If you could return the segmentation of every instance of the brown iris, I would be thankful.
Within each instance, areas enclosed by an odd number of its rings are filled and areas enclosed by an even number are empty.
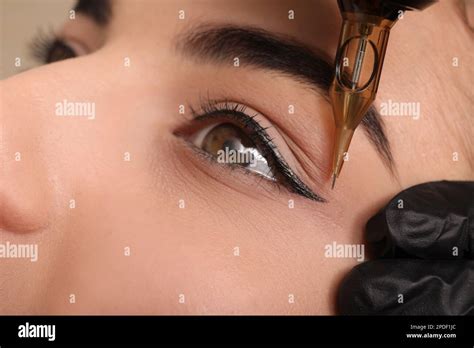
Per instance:
[[[223,151],[236,154],[242,153],[246,150],[256,148],[255,144],[252,141],[240,128],[230,123],[224,123],[217,126],[210,130],[204,138],[202,142],[202,149],[216,157]],[[247,165],[250,163],[242,163],[238,161],[235,162],[243,165]]]
[[[55,40],[51,46],[51,47],[46,58],[46,63],[50,63],[59,61],[70,58],[74,58],[76,55],[74,51],[67,45],[61,41],[59,40]]]

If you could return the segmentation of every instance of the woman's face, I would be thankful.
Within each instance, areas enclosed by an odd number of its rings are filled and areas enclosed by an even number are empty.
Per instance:
[[[337,285],[345,273],[359,262],[355,257],[330,257],[327,246],[362,244],[364,224],[395,193],[418,182],[440,179],[464,179],[472,175],[468,163],[469,149],[462,146],[461,137],[453,136],[452,120],[465,117],[471,105],[458,90],[467,89],[472,71],[467,62],[473,41],[452,2],[443,2],[423,12],[406,14],[393,28],[375,109],[384,101],[417,102],[421,107],[421,117],[379,117],[393,157],[392,171],[375,143],[380,136],[360,126],[353,139],[350,154],[333,191],[330,184],[334,123],[324,78],[330,72],[322,60],[333,61],[339,33],[340,17],[336,1],[213,1],[134,1],[112,0],[109,20],[96,23],[106,12],[90,11],[83,5],[58,33],[64,46],[49,47],[50,61],[73,52],[80,57],[63,60],[25,72],[1,82],[4,168],[0,182],[0,239],[3,243],[38,244],[38,260],[4,258],[0,270],[0,313],[58,314],[81,313],[200,314],[223,313],[334,314]],[[225,148],[253,155],[241,161],[222,152]],[[452,66],[452,57],[459,57],[460,67]],[[453,162],[453,152],[458,152],[461,160]]]

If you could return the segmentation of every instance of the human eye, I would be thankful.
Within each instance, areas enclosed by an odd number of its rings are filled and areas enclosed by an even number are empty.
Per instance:
[[[73,43],[68,40],[62,39],[53,34],[46,34],[42,32],[38,32],[38,33],[31,43],[31,48],[32,54],[41,64],[47,64],[71,58],[74,58],[80,55],[80,49],[77,43]]]
[[[270,127],[263,127],[259,121],[261,115],[244,104],[228,101],[209,101],[201,104],[198,110],[191,107],[192,118],[191,125],[176,132],[198,151],[216,162],[232,168],[242,168],[247,172],[274,183],[280,187],[285,187],[291,192],[296,193],[310,199],[321,202],[326,202],[323,198],[312,191],[295,173],[283,157],[274,141],[267,132]]]

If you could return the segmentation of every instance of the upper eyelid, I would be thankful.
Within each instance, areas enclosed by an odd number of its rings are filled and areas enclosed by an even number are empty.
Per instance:
[[[84,43],[77,39],[76,38],[59,35],[57,39],[61,41],[66,45],[70,47],[76,54],[78,56],[83,56],[91,53],[92,51],[90,47],[89,47]]]
[[[190,106],[191,113],[193,114],[193,120],[198,121],[202,120],[202,113],[207,114],[204,116],[209,117],[212,112],[215,112],[215,118],[217,119],[220,114],[222,116],[223,111],[233,111],[238,113],[242,113],[249,117],[248,122],[252,124],[252,130],[256,130],[257,135],[263,136],[265,141],[265,145],[271,148],[271,149],[275,155],[285,162],[285,165],[289,166],[283,156],[279,151],[272,138],[268,133],[267,130],[273,127],[272,125],[265,127],[261,126],[258,117],[260,112],[253,110],[255,113],[251,116],[244,112],[248,109],[253,109],[244,104],[225,100],[226,101],[211,101],[202,108],[199,112]],[[224,110],[220,110],[218,106],[228,108]],[[240,124],[241,119],[234,119]],[[228,106],[233,104],[236,106],[232,108]],[[262,142],[257,137],[257,141]],[[249,124],[245,124],[246,127]]]

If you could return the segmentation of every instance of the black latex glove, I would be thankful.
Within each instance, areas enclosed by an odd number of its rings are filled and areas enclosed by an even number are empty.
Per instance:
[[[338,307],[340,314],[413,315],[474,315],[474,182],[454,182],[442,181],[418,185],[403,191],[393,198],[385,208],[368,221],[366,228],[367,247],[371,251],[374,258],[353,268],[341,283],[338,295]]]

